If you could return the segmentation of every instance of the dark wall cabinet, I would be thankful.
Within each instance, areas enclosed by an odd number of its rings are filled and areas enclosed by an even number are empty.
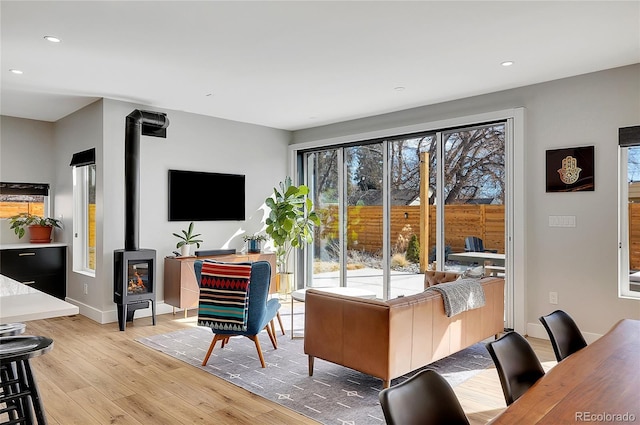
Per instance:
[[[52,247],[42,247],[0,250],[0,273],[8,277],[46,293],[64,300],[66,296],[66,246],[54,246]]]

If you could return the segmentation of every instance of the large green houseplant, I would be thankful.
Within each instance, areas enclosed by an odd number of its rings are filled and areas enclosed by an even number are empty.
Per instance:
[[[280,182],[279,189],[274,188],[274,195],[266,199],[266,206],[270,208],[270,212],[266,222],[267,226],[265,232],[272,238],[276,252],[278,272],[281,276],[288,273],[287,262],[291,251],[295,248],[300,248],[313,241],[313,226],[321,224],[318,216],[313,210],[312,200],[308,197],[309,189],[306,185],[293,186],[290,176],[286,177],[284,182]],[[291,289],[288,284],[279,283],[279,292],[287,292]]]
[[[35,243],[47,243],[51,242],[51,233],[54,227],[62,228],[62,222],[57,219],[49,217],[44,217],[28,213],[20,213],[9,218],[11,228],[19,238],[23,237],[27,229],[29,230],[30,238],[30,242]]]

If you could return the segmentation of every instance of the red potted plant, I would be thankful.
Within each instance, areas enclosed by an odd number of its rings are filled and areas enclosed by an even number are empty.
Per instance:
[[[17,215],[10,217],[10,228],[14,230],[15,234],[20,238],[24,236],[26,229],[29,229],[30,243],[50,243],[53,227],[61,228],[62,221],[49,217],[43,217],[27,213],[22,213]]]

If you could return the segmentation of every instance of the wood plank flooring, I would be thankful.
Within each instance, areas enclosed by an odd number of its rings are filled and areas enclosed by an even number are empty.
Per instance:
[[[120,424],[132,425],[193,424],[271,424],[276,425],[318,424],[312,420],[173,358],[142,346],[134,340],[139,337],[169,332],[196,325],[193,309],[186,320],[182,315],[158,315],[156,327],[152,326],[150,317],[136,318],[133,324],[128,323],[125,332],[119,332],[117,323],[101,325],[81,315],[27,322],[27,334],[48,336],[54,340],[54,349],[50,352],[31,361],[43,400],[49,425],[89,425]],[[472,425],[485,424],[506,407],[496,371],[491,367],[454,389]],[[549,341],[529,338],[529,341],[547,369],[556,363]]]

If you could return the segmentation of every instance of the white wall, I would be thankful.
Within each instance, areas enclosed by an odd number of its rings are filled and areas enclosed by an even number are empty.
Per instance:
[[[173,251],[178,240],[171,234],[189,226],[187,222],[168,222],[167,187],[169,169],[177,169],[242,174],[246,175],[246,220],[242,222],[195,222],[195,229],[204,239],[201,249],[233,248],[239,251],[245,249],[242,234],[260,231],[264,225],[264,201],[287,172],[287,148],[291,134],[285,131],[198,115],[109,100],[100,100],[55,123],[50,123],[6,117],[2,117],[2,160],[1,181],[51,182],[55,207],[52,213],[55,217],[63,216],[65,230],[56,236],[56,241],[69,243],[67,296],[70,301],[80,306],[80,313],[102,323],[117,321],[113,299],[113,250],[124,248],[124,151],[125,117],[135,109],[154,110],[167,113],[170,121],[166,139],[141,136],[140,169],[141,175],[140,248],[156,249],[157,253],[157,297],[160,312],[169,310],[162,307],[164,285],[163,278],[163,259]],[[73,235],[72,169],[69,165],[72,153],[96,147],[97,189],[96,228],[98,236],[96,278],[73,272],[71,258]],[[193,208],[205,208],[225,201],[217,196],[215,188],[204,189],[201,198],[193,200]],[[2,223],[3,232],[10,236],[1,243],[18,242],[11,238],[7,223]],[[136,317],[151,313],[148,309],[136,313]],[[28,153],[34,153],[34,163],[26,159]],[[89,285],[89,294],[84,294],[84,283]]]
[[[53,123],[3,116],[0,119],[0,181],[7,182],[18,182],[49,183],[51,187],[50,208],[53,215],[54,201],[56,190],[54,182],[54,163],[51,158],[54,151],[53,128]],[[0,244],[23,242],[28,242],[28,238],[20,240],[9,228],[9,220],[0,220]]]
[[[640,64],[576,77],[373,117],[294,132],[293,143],[302,143],[339,137],[519,107],[526,108],[525,151],[525,192],[526,216],[525,267],[526,309],[525,320],[529,334],[542,337],[546,335],[537,318],[558,308],[570,313],[588,337],[604,333],[620,318],[640,318],[640,301],[617,298],[617,215],[618,207],[617,128],[640,124]],[[584,145],[595,145],[595,191],[578,193],[545,193],[545,150]],[[548,215],[575,215],[578,223],[576,228],[548,228]],[[559,305],[548,304],[549,291],[558,292]]]
[[[102,101],[97,101],[68,116],[54,123],[55,150],[51,160],[55,163],[56,184],[55,206],[56,217],[63,217],[64,229],[62,237],[57,240],[68,244],[67,255],[67,299],[78,305],[82,314],[89,315],[89,312],[102,306],[102,297],[96,289],[102,287],[103,265],[99,263],[96,266],[96,273],[95,277],[73,271],[73,244],[74,240],[73,221],[74,206],[73,201],[73,168],[69,165],[74,153],[96,148],[96,161],[98,173],[103,166],[101,162],[102,152],[102,114],[103,106]],[[98,178],[97,183],[96,194],[99,199],[103,189],[102,183]],[[97,229],[100,228],[102,216],[97,210]],[[89,287],[88,294],[84,293],[84,283]],[[100,252],[100,244],[96,250]]]
[[[189,222],[169,222],[167,217],[168,205],[167,189],[169,169],[175,169],[242,174],[246,175],[246,221],[196,222],[195,229],[204,241],[200,249],[234,248],[238,251],[244,249],[243,234],[256,232],[262,229],[265,216],[261,208],[274,187],[286,174],[286,156],[290,133],[285,131],[171,110],[154,109],[147,106],[104,100],[103,125],[104,129],[103,160],[105,165],[100,175],[104,182],[102,205],[97,207],[104,213],[102,229],[98,229],[102,237],[102,249],[98,257],[104,269],[101,279],[101,289],[103,321],[115,320],[112,284],[113,250],[124,248],[124,149],[125,119],[135,108],[167,113],[170,122],[166,139],[142,136],[140,147],[140,225],[139,242],[140,248],[156,249],[157,253],[157,301],[163,301],[163,258],[172,253],[178,240],[172,234],[188,227]],[[207,208],[215,203],[225,203],[216,195],[216,188],[203,188],[202,198],[193,200],[193,208]]]

